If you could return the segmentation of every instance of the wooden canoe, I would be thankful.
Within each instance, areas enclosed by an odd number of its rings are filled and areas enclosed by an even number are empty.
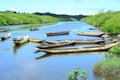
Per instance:
[[[40,49],[53,48],[64,46],[72,45],[76,43],[74,42],[64,42],[64,43],[52,44],[44,44],[39,46],[35,46]]]
[[[100,37],[106,33],[103,32],[75,32],[79,35],[85,36],[89,36]]]
[[[37,28],[30,28],[30,31],[36,31],[40,29]]]
[[[9,30],[6,28],[0,28],[0,32],[7,32]]]
[[[103,40],[67,40],[65,41],[46,41],[44,42],[55,44],[63,42],[65,43],[66,42],[75,42],[75,44],[88,44],[101,43],[105,41]]]
[[[7,39],[11,37],[11,33],[6,34],[8,35],[2,36],[1,35],[1,39],[2,41]]]
[[[72,42],[70,41],[75,42],[75,44],[97,44],[106,42],[109,43],[114,43],[118,41],[116,40],[105,40],[107,41],[101,40],[67,40],[63,41],[45,41],[46,43],[53,44],[61,43],[64,42],[62,43],[67,42]]]
[[[111,44],[100,47],[86,48],[74,48],[60,49],[38,49],[38,51],[49,53],[69,53],[82,52],[88,52],[92,51],[90,52],[95,51],[102,51],[107,50],[114,46],[118,44],[119,43],[115,43]]]
[[[67,31],[63,31],[55,32],[47,32],[47,34],[46,32],[47,36],[51,36],[64,35],[68,35],[70,31],[68,29]]]
[[[104,42],[109,43],[116,43],[117,41],[117,39],[112,39],[114,40],[107,40]]]
[[[29,38],[29,42],[40,43],[41,43],[45,40],[33,39],[33,38]]]
[[[29,38],[29,36],[22,36],[18,39],[14,38],[13,41],[15,45],[21,45],[28,42]]]
[[[96,27],[92,28],[88,28],[91,30],[98,30],[98,28],[94,28]]]

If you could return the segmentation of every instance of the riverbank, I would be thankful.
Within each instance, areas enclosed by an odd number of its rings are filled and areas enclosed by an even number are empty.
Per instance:
[[[95,65],[93,70],[95,74],[97,74],[101,76],[104,76],[106,78],[110,78],[105,80],[119,80],[120,78],[120,58],[115,58],[113,59],[109,59],[103,60],[99,62]]]
[[[113,11],[110,11],[106,12],[102,12],[95,15],[84,18],[80,21],[85,22],[89,24],[93,25],[98,28],[105,32],[110,33],[108,34],[115,35],[120,34],[120,30],[119,32],[120,28],[120,18],[119,20],[120,15],[120,11],[112,12]]]
[[[109,11],[107,12],[105,12],[97,14],[93,16],[87,17],[81,20],[81,21],[86,22],[89,24],[93,25],[99,29],[103,31],[108,33],[113,36],[116,37],[116,35],[120,34],[120,22],[119,24],[120,20],[119,18],[120,16],[120,11],[115,12]],[[120,66],[120,59],[118,58],[109,58],[111,59],[106,59],[97,63],[98,64],[95,64],[93,71],[101,76],[104,76],[105,78],[109,78],[105,80],[118,80],[120,79],[119,75],[120,77],[120,68],[119,70]],[[119,45],[117,49],[114,47],[113,46],[114,50],[112,50],[112,53],[119,54],[120,54],[119,49],[120,51],[120,47]],[[109,56],[111,56],[111,55],[108,51]]]
[[[101,61],[97,63],[94,67],[93,71],[95,72],[93,73],[96,73],[100,75],[104,76],[108,78],[111,78],[112,80],[116,80],[120,79],[120,68],[119,70],[120,66],[120,57],[119,59],[120,53],[120,46],[118,45],[113,47],[105,54],[106,56],[106,60]]]
[[[41,16],[33,14],[27,13],[20,13],[6,12],[0,12],[0,26],[14,25],[25,24],[35,24],[46,23],[50,23],[62,21],[71,21],[76,20],[72,18],[68,18],[64,17],[66,18],[62,17],[56,17],[45,15],[41,15]]]

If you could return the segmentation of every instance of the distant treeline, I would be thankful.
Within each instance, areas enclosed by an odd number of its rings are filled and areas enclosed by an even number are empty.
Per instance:
[[[81,19],[87,17],[87,15],[73,15],[61,14],[56,14],[47,12],[45,13],[36,12],[32,14],[41,15],[45,15],[55,17],[61,18],[59,17],[64,18],[73,18],[79,21]]]
[[[0,15],[0,26],[8,25],[12,25],[25,24],[32,24],[47,23],[55,22],[64,21],[72,21],[77,20],[81,18],[86,17],[81,15],[82,16],[74,16],[64,15],[60,15],[48,13],[37,13],[39,12],[35,13],[31,14],[33,13],[29,14],[31,13],[24,13],[14,12],[8,11],[4,11],[2,12],[1,10]]]
[[[114,11],[110,11],[106,12],[101,12],[95,15],[90,16],[83,19],[80,21],[87,22],[89,24],[95,25],[94,26],[99,28],[104,31],[110,33],[111,35],[115,35],[120,34],[120,11],[112,12]]]

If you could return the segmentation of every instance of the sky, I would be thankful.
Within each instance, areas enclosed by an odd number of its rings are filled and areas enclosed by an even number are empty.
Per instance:
[[[39,12],[43,13],[48,12],[59,14],[63,14],[76,15],[82,14],[87,15],[93,15],[99,12],[100,11],[109,11],[107,10],[115,11],[119,11],[120,9],[120,0],[0,0],[0,11],[12,10],[16,10],[18,12],[23,12],[30,13]]]

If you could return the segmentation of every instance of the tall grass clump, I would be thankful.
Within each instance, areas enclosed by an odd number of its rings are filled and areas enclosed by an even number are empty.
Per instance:
[[[120,46],[118,45],[110,49],[107,53],[108,54],[104,54],[106,55],[106,59],[97,63],[94,67],[94,70],[93,68],[94,73],[101,75],[101,76],[105,76],[107,78],[111,78],[113,80],[119,80],[120,78]]]

